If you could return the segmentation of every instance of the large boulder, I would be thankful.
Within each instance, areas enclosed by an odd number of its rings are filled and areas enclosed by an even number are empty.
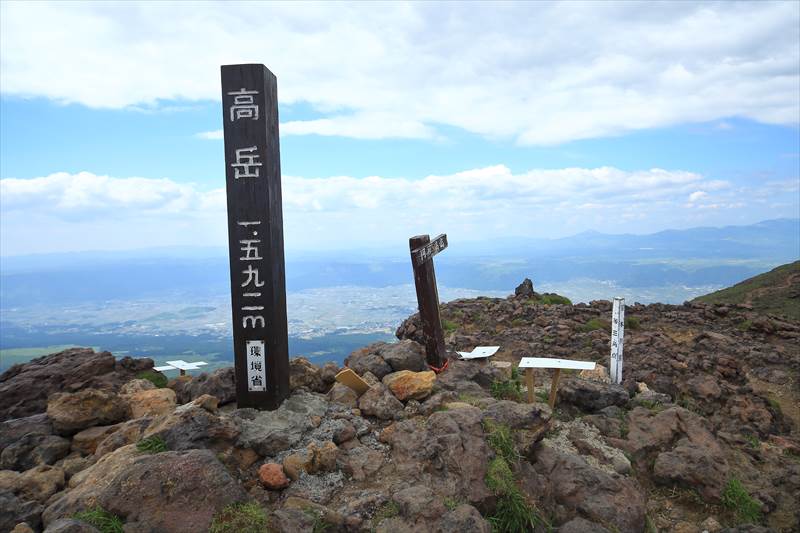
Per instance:
[[[417,372],[408,370],[401,370],[385,376],[382,381],[397,399],[403,401],[412,400],[422,400],[429,396],[436,380],[436,374],[432,371]]]
[[[61,489],[65,483],[65,472],[60,468],[45,465],[41,465],[21,473],[8,470],[0,470],[0,491],[9,490],[27,500],[33,500],[43,503],[52,495]]]
[[[314,426],[312,418],[325,416],[329,404],[323,395],[301,391],[297,391],[287,398],[279,408],[273,411],[260,411],[249,408],[239,409],[233,412],[233,417],[241,428],[241,432],[237,440],[237,446],[252,449],[262,456],[273,456],[279,452],[291,448],[301,440],[304,434],[311,430]]]
[[[308,359],[302,357],[290,358],[290,374],[289,378],[291,391],[301,388],[305,388],[309,391],[323,393],[327,392],[328,388],[323,380],[320,368],[311,363]]]
[[[728,467],[722,447],[715,437],[707,421],[689,410],[676,406],[656,413],[639,406],[629,413],[627,444],[629,450],[640,463],[649,464],[654,458],[653,471],[655,481],[671,486],[676,484],[696,489],[705,499],[718,500],[728,477]]]
[[[240,430],[236,421],[229,417],[216,414],[213,409],[207,409],[198,404],[203,400],[199,399],[191,403],[180,406],[168,415],[155,419],[146,429],[143,434],[143,438],[157,436],[164,440],[169,450],[186,450],[198,448],[208,448],[219,451],[230,448],[235,442]]]
[[[107,391],[94,389],[87,389],[74,393],[62,393],[52,396],[48,402],[47,409],[47,414],[52,422],[55,432],[62,435],[71,435],[81,430],[92,426],[112,424],[122,421],[126,417],[127,407],[124,401],[115,394]]]
[[[22,437],[29,434],[34,435],[49,435],[53,434],[53,430],[51,422],[45,413],[41,413],[27,417],[6,420],[0,423],[0,453],[9,445],[15,442]]]
[[[121,447],[138,441],[152,421],[152,419],[147,417],[127,421],[113,426],[106,426],[110,431],[107,436],[98,442],[94,451],[94,456],[98,458]],[[73,438],[73,446],[75,439],[80,433]]]
[[[35,359],[27,363],[14,365],[0,376],[0,421],[15,418],[25,417],[46,411],[49,397],[58,392],[73,392],[87,388],[106,390],[118,390],[139,373],[153,367],[153,359],[145,358],[136,359],[127,357],[118,360],[109,352],[95,352],[90,349],[75,348]]]
[[[85,455],[90,455],[96,452],[97,446],[109,436],[121,428],[123,424],[115,424],[104,426],[94,426],[81,431],[73,436],[71,445],[71,449]]]
[[[0,490],[0,531],[12,531],[17,524],[24,522],[36,530],[40,530],[41,520],[41,516],[43,508],[41,504],[32,500],[27,500],[17,496],[11,490]]]
[[[595,412],[612,405],[623,406],[627,404],[629,400],[628,392],[620,385],[576,378],[570,378],[563,381],[558,390],[558,398],[560,402],[574,405],[584,411]]]
[[[487,458],[491,453],[486,443],[482,423],[482,411],[476,407],[468,406],[456,410],[435,412],[428,419],[425,425],[418,424],[416,420],[404,420],[393,425],[391,431],[384,430],[381,440],[391,445],[395,471],[403,477],[415,479],[427,485],[439,496],[463,500],[480,507],[488,503],[492,496],[484,481],[487,470]]]
[[[572,453],[552,444],[548,439],[544,439],[536,454],[536,460],[533,465],[536,471],[549,480],[554,500],[559,504],[575,511],[592,521],[611,525],[622,533],[639,533],[644,530],[646,509],[646,504],[642,489],[635,480],[618,474],[613,474],[588,462],[582,455]]]
[[[130,417],[135,419],[147,416],[156,416],[169,413],[176,407],[176,393],[172,390],[168,388],[158,388],[156,389],[139,391],[125,397],[130,413]]]
[[[153,454],[138,453],[134,446],[127,446],[108,454],[91,467],[79,474],[81,480],[69,491],[63,492],[51,499],[42,516],[45,526],[89,507],[99,506],[126,521],[126,528],[135,531],[190,532],[207,531],[214,515],[229,504],[248,500],[248,496],[237,480],[232,477],[210,450],[171,451]]]
[[[215,370],[210,373],[202,373],[196,377],[182,376],[169,382],[168,387],[176,391],[178,403],[184,404],[206,394],[217,397],[220,405],[236,402],[235,372],[233,367],[226,367]]]
[[[403,404],[399,401],[385,385],[379,383],[372,386],[360,397],[358,402],[359,408],[363,414],[376,417],[385,420],[392,420],[402,415],[404,408]]]
[[[54,435],[48,435],[26,434],[13,443],[5,447],[0,455],[0,468],[13,470],[24,471],[39,465],[51,465],[68,454],[70,449],[70,440]]]
[[[380,354],[381,350],[387,343],[376,343],[360,349],[353,352],[344,360],[344,364],[358,374],[363,376],[367,371],[380,379],[393,371],[392,367],[384,359]]]
[[[549,429],[552,412],[546,404],[537,403],[531,404],[524,404],[506,400],[490,403],[483,412],[483,418],[489,429],[492,423],[505,426],[512,430],[511,434],[517,448],[523,455],[527,455],[532,451],[533,447]]]
[[[416,372],[426,370],[427,368],[424,347],[418,343],[407,339],[403,339],[396,343],[385,344],[381,346],[378,352],[382,358],[386,361],[394,372],[405,370]]]

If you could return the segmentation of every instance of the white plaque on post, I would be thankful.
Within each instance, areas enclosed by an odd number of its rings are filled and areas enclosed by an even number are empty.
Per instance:
[[[248,391],[266,391],[265,345],[264,341],[258,340],[248,340],[246,344]]]
[[[612,382],[618,384],[622,383],[623,360],[625,307],[624,298],[620,297],[615,297],[613,302],[612,321],[611,343],[610,366],[609,372]]]

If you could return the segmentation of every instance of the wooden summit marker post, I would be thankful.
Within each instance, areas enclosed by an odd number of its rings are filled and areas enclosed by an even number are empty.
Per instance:
[[[289,374],[281,184],[276,77],[262,64],[241,64],[221,66],[229,246],[236,389],[238,407],[276,409],[289,394]]]
[[[445,234],[438,235],[432,242],[428,234],[413,237],[409,239],[409,243],[419,310],[423,329],[427,363],[434,368],[442,368],[446,361],[446,353],[439,309],[439,299],[432,257],[447,248],[447,238]]]

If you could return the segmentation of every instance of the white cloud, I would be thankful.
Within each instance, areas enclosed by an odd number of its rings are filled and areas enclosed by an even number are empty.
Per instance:
[[[341,249],[356,246],[401,247],[413,234],[447,232],[452,241],[486,239],[502,236],[558,237],[590,229],[612,232],[643,232],[660,230],[681,219],[687,226],[731,222],[731,209],[747,215],[747,222],[797,214],[797,186],[789,181],[769,183],[755,189],[736,187],[718,180],[709,180],[694,172],[655,169],[631,172],[609,167],[593,168],[537,169],[515,174],[503,164],[446,175],[431,175],[419,180],[374,176],[362,179],[345,176],[312,179],[285,175],[282,182],[286,241],[288,249]],[[224,245],[226,241],[225,193],[223,189],[208,190],[167,179],[109,177],[83,172],[77,174],[59,173],[32,179],[0,179],[0,254],[9,255],[24,253],[180,245]],[[725,218],[714,219],[715,212],[725,211]],[[784,208],[774,209],[775,202],[784,202]]]
[[[312,120],[286,123],[283,133],[351,136],[358,138],[436,138],[439,125],[454,126],[492,138],[512,139],[522,144],[548,144],[688,122],[717,120],[737,116],[775,124],[799,124],[800,5],[796,2],[711,3],[586,3],[452,4],[414,3],[371,4],[195,3],[88,3],[2,2],[0,26],[2,92],[9,95],[38,96],[95,107],[158,106],[161,100],[206,100],[219,98],[219,65],[240,62],[265,62],[278,76],[281,103],[309,103],[321,116]]]
[[[695,191],[689,195],[688,200],[691,203],[693,203],[708,197],[708,193],[704,191]]]

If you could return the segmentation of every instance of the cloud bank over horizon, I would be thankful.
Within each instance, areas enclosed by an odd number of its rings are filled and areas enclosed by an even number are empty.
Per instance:
[[[736,117],[795,127],[800,123],[800,46],[800,4],[794,2],[716,3],[546,3],[449,5],[417,3],[368,4],[200,3],[189,9],[179,3],[114,4],[55,2],[2,2],[0,22],[0,74],[4,96],[38,97],[95,108],[140,108],[152,110],[181,101],[219,100],[219,65],[243,62],[265,62],[278,76],[282,104],[309,106],[315,116],[283,124],[283,134],[337,136],[359,139],[440,139],[445,127],[528,146],[546,146],[582,139],[609,137],[641,130]],[[31,38],[30,27],[36,23],[36,38]],[[197,133],[213,138],[214,131]]]
[[[284,224],[287,250],[344,249],[354,244],[383,248],[402,245],[412,234],[446,232],[454,240],[488,240],[498,236],[561,237],[591,229],[612,233],[645,233],[664,229],[659,222],[665,215],[682,221],[682,227],[725,224],[732,217],[746,224],[769,218],[792,217],[797,210],[798,184],[793,180],[767,182],[756,188],[738,186],[724,180],[714,180],[688,171],[655,169],[631,172],[609,167],[591,168],[535,169],[516,174],[502,164],[443,176],[431,175],[419,180],[375,176],[359,179],[343,175],[324,178],[283,177]],[[61,172],[31,179],[0,179],[0,254],[7,256],[49,251],[57,252],[173,246],[224,246],[227,241],[225,189],[209,189],[164,178],[114,177],[84,172],[73,174]]]

